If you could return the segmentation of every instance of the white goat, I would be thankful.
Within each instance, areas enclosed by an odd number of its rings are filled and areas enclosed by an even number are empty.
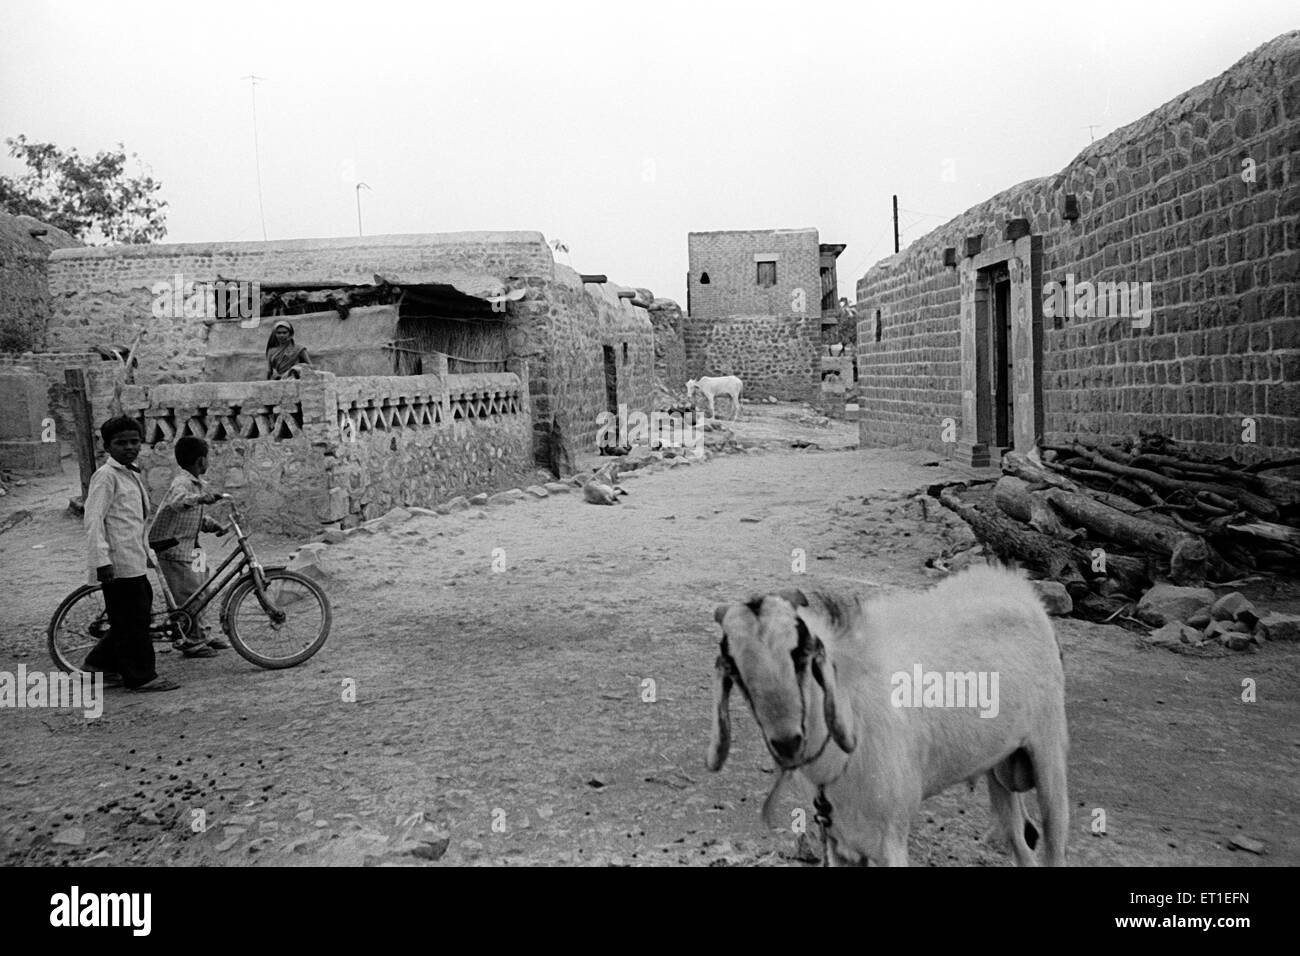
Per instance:
[[[1037,832],[1025,815],[1021,793],[1037,787],[1046,863],[1064,865],[1069,811],[1066,776],[1067,733],[1062,662],[1051,624],[1030,584],[1012,570],[980,566],[948,579],[929,592],[866,601],[792,591],[716,608],[715,617],[725,631],[716,667],[712,739],[706,761],[710,770],[722,768],[730,742],[728,694],[738,684],[783,775],[796,772],[815,788],[817,816],[825,837],[826,865],[907,865],[910,822],[923,800],[958,782],[986,775],[994,818],[1020,866],[1036,865]],[[973,699],[975,678],[986,674],[995,694],[982,710],[932,698],[930,676],[909,701],[899,691],[923,671],[963,676]],[[944,680],[950,693],[963,686]]]
[[[686,391],[688,400],[692,398],[694,390],[698,390],[709,401],[710,418],[716,418],[715,409],[715,398],[721,395],[725,395],[731,398],[733,406],[733,419],[738,418],[743,382],[739,377],[738,376],[702,377],[698,379],[691,379],[686,382]]]

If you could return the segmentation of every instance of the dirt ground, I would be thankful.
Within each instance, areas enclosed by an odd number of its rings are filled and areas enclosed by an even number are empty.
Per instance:
[[[749,407],[735,434],[756,449],[633,475],[618,507],[592,507],[573,494],[408,521],[325,548],[320,564],[335,612],[332,636],[318,656],[293,670],[261,671],[229,650],[208,661],[160,655],[160,672],[185,684],[176,693],[141,696],[110,688],[99,720],[66,710],[0,710],[0,865],[19,864],[396,864],[802,865],[795,833],[764,828],[758,811],[772,779],[771,762],[741,701],[733,702],[734,743],[729,763],[719,775],[704,770],[718,603],[789,585],[865,590],[925,587],[935,579],[922,563],[944,547],[951,530],[907,499],[924,485],[962,472],[918,451],[856,450],[852,426],[800,423],[794,406]],[[1198,658],[1152,649],[1123,629],[1060,619],[1070,724],[1071,862],[1083,865],[1295,865],[1300,862],[1300,646],[1271,644],[1257,653]],[[22,509],[31,515],[0,534],[0,670],[49,667],[43,631],[60,598],[83,579],[81,523],[65,509],[77,481],[70,461],[64,478],[35,480],[0,499],[0,526]],[[959,786],[925,804],[912,832],[913,864],[1011,865],[1006,854],[979,841],[990,817],[983,785],[974,794]],[[253,539],[264,560],[284,558],[301,542],[259,535]],[[786,822],[811,803],[789,792],[777,815]],[[807,574],[791,573],[793,549],[806,551]],[[1241,701],[1243,678],[1256,682],[1257,702]],[[1232,847],[1233,838],[1258,841],[1259,854]],[[1098,809],[1105,811],[1106,834],[1090,831]],[[818,442],[820,451],[788,447],[795,438]]]

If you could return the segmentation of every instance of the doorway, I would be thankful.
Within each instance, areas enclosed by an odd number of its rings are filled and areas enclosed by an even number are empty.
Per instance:
[[[991,271],[993,294],[991,358],[992,362],[991,401],[993,412],[993,427],[992,444],[999,449],[1010,449],[1014,441],[1015,410],[1012,384],[1015,380],[1012,366],[1010,300],[1011,284],[1009,270],[1003,265]]]
[[[614,415],[618,415],[618,386],[616,349],[612,346],[607,345],[603,347],[607,410]]]

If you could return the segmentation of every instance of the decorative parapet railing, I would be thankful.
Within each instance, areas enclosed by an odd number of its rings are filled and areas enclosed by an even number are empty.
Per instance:
[[[515,372],[339,379],[336,384],[338,425],[343,435],[431,427],[445,423],[483,421],[523,413],[525,407],[521,380]]]
[[[469,374],[338,378],[327,373],[308,373],[300,380],[127,386],[121,393],[122,414],[136,419],[143,425],[145,446],[172,442],[189,434],[213,443],[241,440],[283,441],[296,438],[313,425],[330,425],[346,438],[370,432],[386,432],[433,427],[446,423],[488,421],[524,413],[526,406],[523,383],[515,372]],[[96,420],[109,417],[101,411]]]
[[[295,438],[303,431],[304,417],[300,394],[300,381],[284,381],[177,384],[126,387],[121,393],[122,413],[139,421],[144,429],[144,445],[175,441],[187,434],[211,442],[222,442],[238,439],[278,441]]]
[[[447,376],[447,406],[452,420],[480,420],[523,413],[524,407],[522,387],[519,376],[512,372],[498,372],[451,375]]]

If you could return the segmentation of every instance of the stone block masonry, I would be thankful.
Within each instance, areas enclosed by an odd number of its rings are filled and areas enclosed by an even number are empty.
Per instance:
[[[53,313],[46,337],[47,349],[84,349],[103,344],[129,345],[139,334],[137,382],[147,386],[200,382],[213,318],[153,315],[156,283],[170,287],[176,274],[186,283],[210,283],[222,279],[295,287],[368,285],[379,277],[398,286],[450,286],[466,295],[502,303],[500,319],[506,341],[505,368],[516,372],[530,399],[535,460],[544,466],[555,458],[557,425],[563,460],[593,452],[598,414],[608,408],[611,391],[629,407],[651,409],[655,356],[653,330],[647,310],[618,294],[636,291],[612,284],[584,284],[573,270],[555,263],[543,235],[536,232],[472,232],[250,243],[190,244],[62,250],[49,263]],[[343,326],[365,318],[359,312]]]
[[[1088,147],[1059,174],[1018,185],[988,200],[871,268],[857,283],[860,425],[863,444],[920,444],[942,454],[970,454],[970,445],[945,441],[945,418],[954,420],[959,434],[976,441],[981,403],[981,340],[1001,268],[1011,273],[1013,334],[1038,368],[1040,394],[1021,386],[1014,397],[1016,426],[1050,444],[1081,434],[1107,443],[1146,430],[1170,435],[1198,454],[1247,462],[1300,455],[1300,30],[1277,38],[1240,60],[1231,69]],[[1151,321],[1086,309],[1055,316],[1043,312],[1041,286],[1069,282],[1151,283]],[[1026,219],[1033,251],[997,253],[1011,246],[1008,222]],[[944,267],[947,248],[957,249],[958,267]],[[979,255],[967,256],[966,239],[979,239]]]
[[[801,229],[698,232],[689,233],[688,313],[683,326],[685,369],[688,377],[735,374],[745,382],[747,397],[774,395],[782,399],[814,401],[821,395],[818,367],[822,289],[820,248],[817,229]],[[759,284],[760,259],[775,281]]]

